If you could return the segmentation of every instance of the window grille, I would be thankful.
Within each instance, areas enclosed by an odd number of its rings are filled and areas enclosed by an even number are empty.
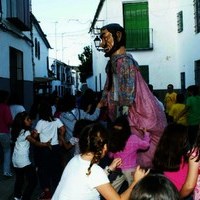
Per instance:
[[[195,33],[199,33],[200,31],[200,0],[194,0],[194,16],[195,24],[194,29],[195,27]]]
[[[178,33],[181,33],[183,30],[183,13],[181,10],[179,13],[178,11],[177,18],[177,23]]]

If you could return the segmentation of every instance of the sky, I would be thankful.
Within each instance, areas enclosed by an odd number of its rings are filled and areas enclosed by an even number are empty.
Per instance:
[[[80,62],[78,58],[78,54],[80,54],[84,51],[83,48],[91,44],[90,34],[88,34],[91,23],[93,19],[100,0],[39,0],[32,0],[32,11],[37,20],[40,22],[40,25],[50,44],[53,49],[49,49],[49,54],[50,62],[55,58],[69,65],[76,66],[80,64]]]

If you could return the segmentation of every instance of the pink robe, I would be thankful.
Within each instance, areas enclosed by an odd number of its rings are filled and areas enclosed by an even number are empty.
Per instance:
[[[110,61],[107,65],[106,70],[111,69],[113,77],[113,83],[112,88],[108,91],[109,79],[107,74],[107,77],[102,96],[102,100],[106,102],[108,106],[108,114],[111,120],[114,121],[118,115],[117,111],[119,107],[124,106],[129,107],[128,114],[130,125],[133,133],[141,137],[141,133],[138,133],[138,129],[142,128],[146,128],[150,135],[151,140],[149,149],[145,151],[138,153],[138,163],[143,167],[152,167],[152,160],[158,142],[166,125],[167,125],[165,114],[155,97],[149,89],[148,86],[139,72],[139,68],[137,63],[130,54],[124,54],[122,55],[116,55],[112,57]]]
[[[139,137],[140,135],[138,129],[142,128],[146,128],[149,133],[150,131],[150,135],[151,141],[149,149],[145,151],[138,152],[138,157],[137,161],[138,163],[141,167],[150,168],[152,167],[152,161],[155,151],[157,145],[165,127],[167,123],[164,111],[161,108],[152,92],[149,90],[148,86],[141,75],[138,68],[135,67],[135,98],[134,102],[132,106],[129,110],[129,122],[133,133],[138,135]]]

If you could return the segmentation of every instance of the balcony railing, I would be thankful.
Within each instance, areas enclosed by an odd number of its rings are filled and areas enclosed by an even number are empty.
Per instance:
[[[130,30],[126,30],[126,46],[127,50],[133,51],[146,50],[152,50],[153,48],[153,29],[128,29]]]
[[[22,31],[30,31],[31,26],[30,21],[30,9],[29,0],[21,0],[19,1],[7,0],[7,20],[11,23],[13,24]]]

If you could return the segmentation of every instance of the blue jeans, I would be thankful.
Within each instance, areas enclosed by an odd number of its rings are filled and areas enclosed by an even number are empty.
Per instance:
[[[3,173],[11,173],[11,153],[10,138],[10,134],[8,133],[0,133],[0,145],[2,146],[3,152],[4,157],[2,158],[4,159],[3,162]]]

